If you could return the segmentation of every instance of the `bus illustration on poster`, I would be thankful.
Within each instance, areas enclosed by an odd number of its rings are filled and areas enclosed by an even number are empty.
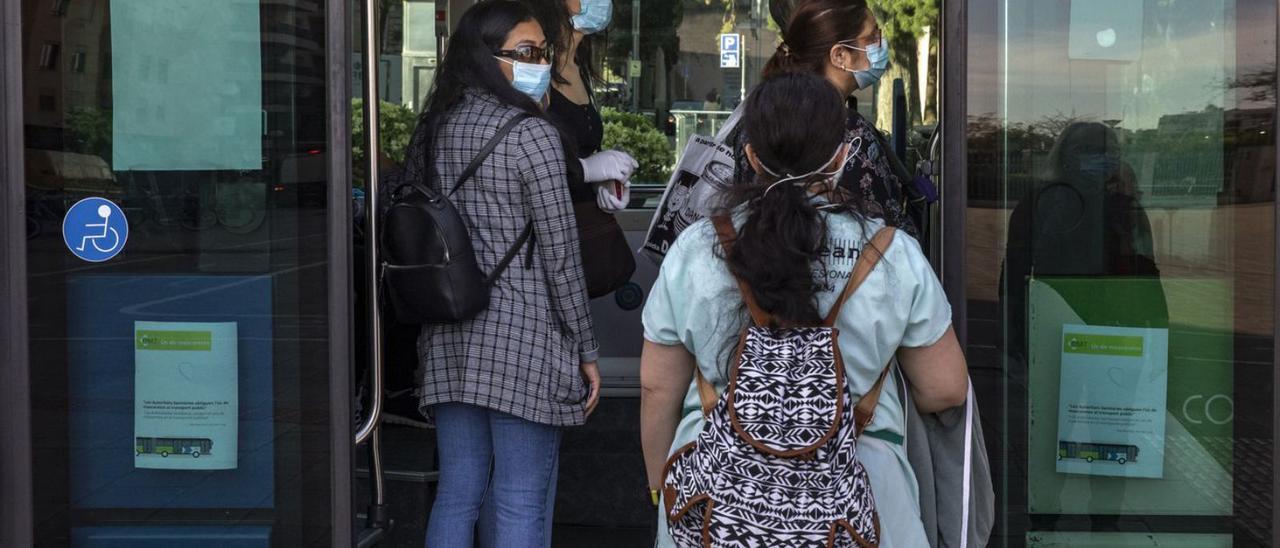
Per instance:
[[[1139,478],[1163,478],[1168,378],[1168,330],[1161,328],[1142,328],[1064,324],[1062,330],[1060,395],[1059,399],[1057,469],[1060,473]]]
[[[223,470],[237,468],[239,406],[238,397],[238,336],[236,323],[150,322],[137,320],[134,324],[135,362],[134,444],[134,467],[148,469]]]

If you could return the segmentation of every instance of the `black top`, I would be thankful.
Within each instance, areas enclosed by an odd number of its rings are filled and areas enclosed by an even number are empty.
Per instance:
[[[841,187],[861,195],[863,213],[885,220],[887,225],[899,228],[915,238],[920,237],[918,228],[909,214],[905,200],[903,186],[914,183],[910,180],[910,174],[895,168],[893,154],[880,131],[855,110],[851,108],[846,126],[846,142],[854,143],[856,147],[839,181]]]
[[[547,113],[557,119],[563,130],[571,136],[576,144],[579,158],[584,158],[600,151],[603,139],[604,132],[602,119],[599,112],[593,104],[580,105],[570,100],[554,88],[550,88],[550,102]]]
[[[559,127],[568,139],[570,147],[574,148],[578,159],[585,158],[601,150],[604,132],[602,119],[599,112],[593,104],[580,105],[573,102],[553,87],[550,90],[550,103],[547,109],[547,114]],[[594,189],[582,183],[581,169],[570,169],[570,191],[574,201],[595,201]],[[569,158],[571,165],[574,158]]]

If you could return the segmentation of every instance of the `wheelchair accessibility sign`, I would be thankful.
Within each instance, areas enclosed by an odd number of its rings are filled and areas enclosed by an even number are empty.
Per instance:
[[[71,253],[88,262],[102,262],[113,258],[123,250],[128,236],[128,223],[123,211],[114,203],[106,199],[98,197],[91,197],[80,200],[69,209],[63,221],[63,231],[64,241]]]

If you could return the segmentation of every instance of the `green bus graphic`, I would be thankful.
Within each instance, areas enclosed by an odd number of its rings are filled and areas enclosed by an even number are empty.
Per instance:
[[[1088,462],[1101,461],[1115,462],[1122,465],[1137,460],[1139,449],[1134,445],[1093,443],[1060,441],[1059,445],[1058,460],[1069,459],[1080,459]]]
[[[136,457],[145,454],[157,454],[164,458],[173,455],[187,455],[193,458],[198,458],[203,455],[207,455],[211,453],[212,440],[207,438],[170,438],[136,437]]]

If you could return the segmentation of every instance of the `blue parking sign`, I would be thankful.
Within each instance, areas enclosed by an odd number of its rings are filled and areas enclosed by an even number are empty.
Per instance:
[[[740,42],[738,34],[722,34],[720,37],[720,51],[723,55],[724,53],[733,52],[735,53],[739,51],[739,44]]]
[[[741,35],[737,34],[719,34],[720,58],[720,68],[740,68],[741,64],[740,56],[741,54]]]
[[[123,250],[128,236],[128,223],[124,213],[115,203],[100,197],[91,197],[80,200],[69,209],[63,221],[63,230],[64,242],[72,254],[85,261],[92,262],[101,262],[113,258]]]

